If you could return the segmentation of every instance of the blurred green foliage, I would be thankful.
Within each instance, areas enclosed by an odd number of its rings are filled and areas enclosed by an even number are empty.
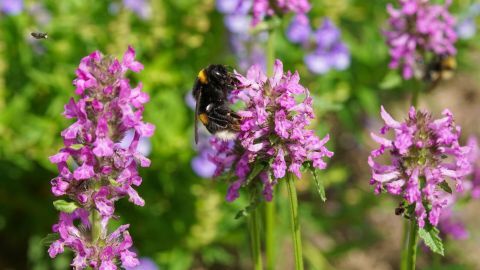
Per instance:
[[[63,106],[73,94],[72,81],[80,59],[95,50],[120,57],[130,43],[146,68],[131,79],[142,82],[151,99],[145,109],[145,119],[158,127],[152,140],[152,166],[141,171],[144,181],[139,190],[147,205],[141,209],[121,200],[117,210],[119,223],[130,223],[135,246],[141,256],[151,257],[165,269],[246,269],[250,266],[245,221],[233,216],[248,203],[241,199],[231,205],[224,201],[226,184],[198,178],[190,168],[190,160],[195,154],[193,143],[193,112],[185,105],[185,96],[190,90],[198,70],[211,63],[223,63],[235,66],[222,16],[215,9],[214,0],[178,0],[150,1],[152,17],[143,19],[124,7],[122,1],[64,0],[26,1],[24,11],[18,15],[0,17],[0,173],[0,269],[66,269],[70,261],[69,253],[51,261],[41,240],[51,229],[57,218],[57,213],[52,204],[49,181],[56,173],[56,168],[47,159],[62,146],[60,132],[71,123],[62,117]],[[379,199],[384,201],[392,213],[395,204],[386,197],[374,197],[368,185],[368,170],[365,156],[357,156],[368,151],[365,129],[377,119],[380,104],[407,99],[408,91],[397,73],[387,70],[388,56],[381,34],[386,19],[385,4],[390,1],[339,0],[335,1],[312,1],[313,8],[309,15],[314,26],[318,26],[323,16],[330,16],[342,30],[342,36],[352,53],[352,63],[347,71],[317,76],[309,73],[303,62],[304,50],[288,42],[283,35],[277,35],[277,57],[283,61],[287,69],[299,71],[304,85],[314,94],[318,120],[316,127],[319,134],[331,133],[332,139],[329,148],[336,152],[328,170],[321,174],[327,186],[327,204],[321,202],[309,178],[299,182],[301,219],[304,232],[306,262],[311,269],[333,269],[333,265],[352,250],[373,247],[383,237],[367,218],[371,211],[377,211]],[[288,261],[281,255],[290,253],[284,190],[281,186],[277,193],[279,261]],[[471,55],[479,50],[479,39],[459,43],[460,70],[472,70]],[[453,10],[464,13],[472,1],[464,0],[455,2]],[[32,31],[48,32],[48,40],[34,40],[29,36]],[[281,31],[289,24],[286,17]],[[444,269],[465,269],[452,266]],[[397,264],[394,258],[390,263]]]

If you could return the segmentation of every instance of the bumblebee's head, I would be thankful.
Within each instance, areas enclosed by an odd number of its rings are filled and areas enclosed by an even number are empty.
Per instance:
[[[200,83],[201,84],[205,85],[209,84],[216,87],[220,89],[229,89],[235,86],[238,82],[235,76],[229,68],[229,67],[222,65],[215,64],[207,66],[207,68],[203,69],[198,73],[197,78]]]
[[[206,72],[208,77],[211,82],[218,85],[222,85],[228,81],[230,76],[229,72],[228,71],[224,65],[211,65],[207,67]]]

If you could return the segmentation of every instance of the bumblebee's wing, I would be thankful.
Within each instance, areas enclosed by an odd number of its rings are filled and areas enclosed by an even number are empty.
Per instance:
[[[201,99],[201,95],[202,95],[201,91],[199,91],[196,100],[195,111],[195,115],[194,119],[195,123],[194,122],[195,136],[195,142],[197,145],[198,141],[198,120],[199,104]]]

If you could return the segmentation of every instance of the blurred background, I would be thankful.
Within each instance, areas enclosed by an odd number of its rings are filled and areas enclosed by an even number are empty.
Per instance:
[[[53,260],[48,257],[47,246],[42,242],[59,216],[52,204],[54,198],[50,191],[50,180],[56,176],[56,168],[47,159],[62,147],[60,132],[72,122],[62,117],[63,106],[74,93],[72,82],[80,59],[95,50],[121,57],[129,44],[137,50],[137,57],[145,66],[143,71],[131,76],[134,81],[141,81],[152,100],[146,105],[145,119],[157,126],[155,134],[144,146],[152,161],[152,167],[140,171],[145,180],[138,190],[146,202],[145,208],[137,207],[125,200],[117,202],[118,223],[129,223],[138,255],[163,269],[249,269],[251,265],[246,220],[233,218],[248,203],[244,198],[231,203],[225,203],[226,183],[212,180],[208,162],[197,154],[193,141],[193,113],[189,94],[198,70],[212,63],[224,63],[242,71],[252,63],[263,63],[265,33],[247,37],[241,27],[247,25],[229,17],[225,8],[211,0],[128,0],[108,1],[86,0],[0,0],[0,269],[68,269],[72,255],[68,252]],[[369,184],[370,172],[367,162],[369,151],[375,147],[368,134],[380,128],[379,108],[383,103],[397,120],[403,118],[409,105],[410,85],[402,82],[399,74],[386,68],[390,58],[381,32],[386,26],[386,0],[315,0],[308,15],[313,29],[324,26],[327,16],[341,32],[341,40],[347,48],[332,67],[312,67],[306,56],[313,51],[312,46],[295,44],[289,40],[290,15],[282,19],[280,34],[276,35],[276,57],[282,60],[286,69],[299,71],[302,84],[309,88],[313,96],[317,119],[313,126],[318,135],[331,134],[330,148],[335,155],[322,175],[327,187],[327,201],[323,204],[308,176],[297,183],[306,269],[399,269],[403,218],[393,214],[398,201],[387,195],[375,196]],[[470,0],[457,0],[450,9],[457,19],[458,43],[458,70],[454,78],[441,84],[433,91],[422,96],[420,104],[438,116],[445,107],[451,110],[462,129],[464,144],[470,135],[480,135],[479,119],[480,111],[480,36],[475,32],[479,22],[480,4]],[[420,251],[418,269],[480,269],[480,229],[479,202],[466,198],[454,210],[454,217],[466,225],[469,238],[458,240],[445,234],[446,257],[434,255],[425,249]],[[278,212],[277,233],[277,269],[293,269],[293,252],[291,245],[286,191],[281,185],[275,196]],[[47,32],[48,40],[36,40],[30,36],[30,32]]]

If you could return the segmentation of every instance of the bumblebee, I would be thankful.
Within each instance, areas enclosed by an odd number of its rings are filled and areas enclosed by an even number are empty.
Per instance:
[[[210,133],[215,135],[220,138],[227,140],[233,139],[235,135],[239,130],[240,122],[241,117],[237,114],[229,107],[227,98],[229,92],[237,88],[240,83],[236,77],[232,72],[228,71],[226,66],[213,64],[201,70],[198,74],[193,87],[193,95],[196,101],[195,114],[195,142],[198,143],[198,119],[203,124]]]
[[[451,55],[441,54],[443,55],[436,55],[428,64],[425,71],[424,76],[424,80],[433,84],[437,84],[441,80],[447,80],[453,77],[455,69],[457,65],[455,57]]]
[[[37,32],[32,32],[31,35],[33,37],[36,39],[47,39],[48,37],[47,33]]]

